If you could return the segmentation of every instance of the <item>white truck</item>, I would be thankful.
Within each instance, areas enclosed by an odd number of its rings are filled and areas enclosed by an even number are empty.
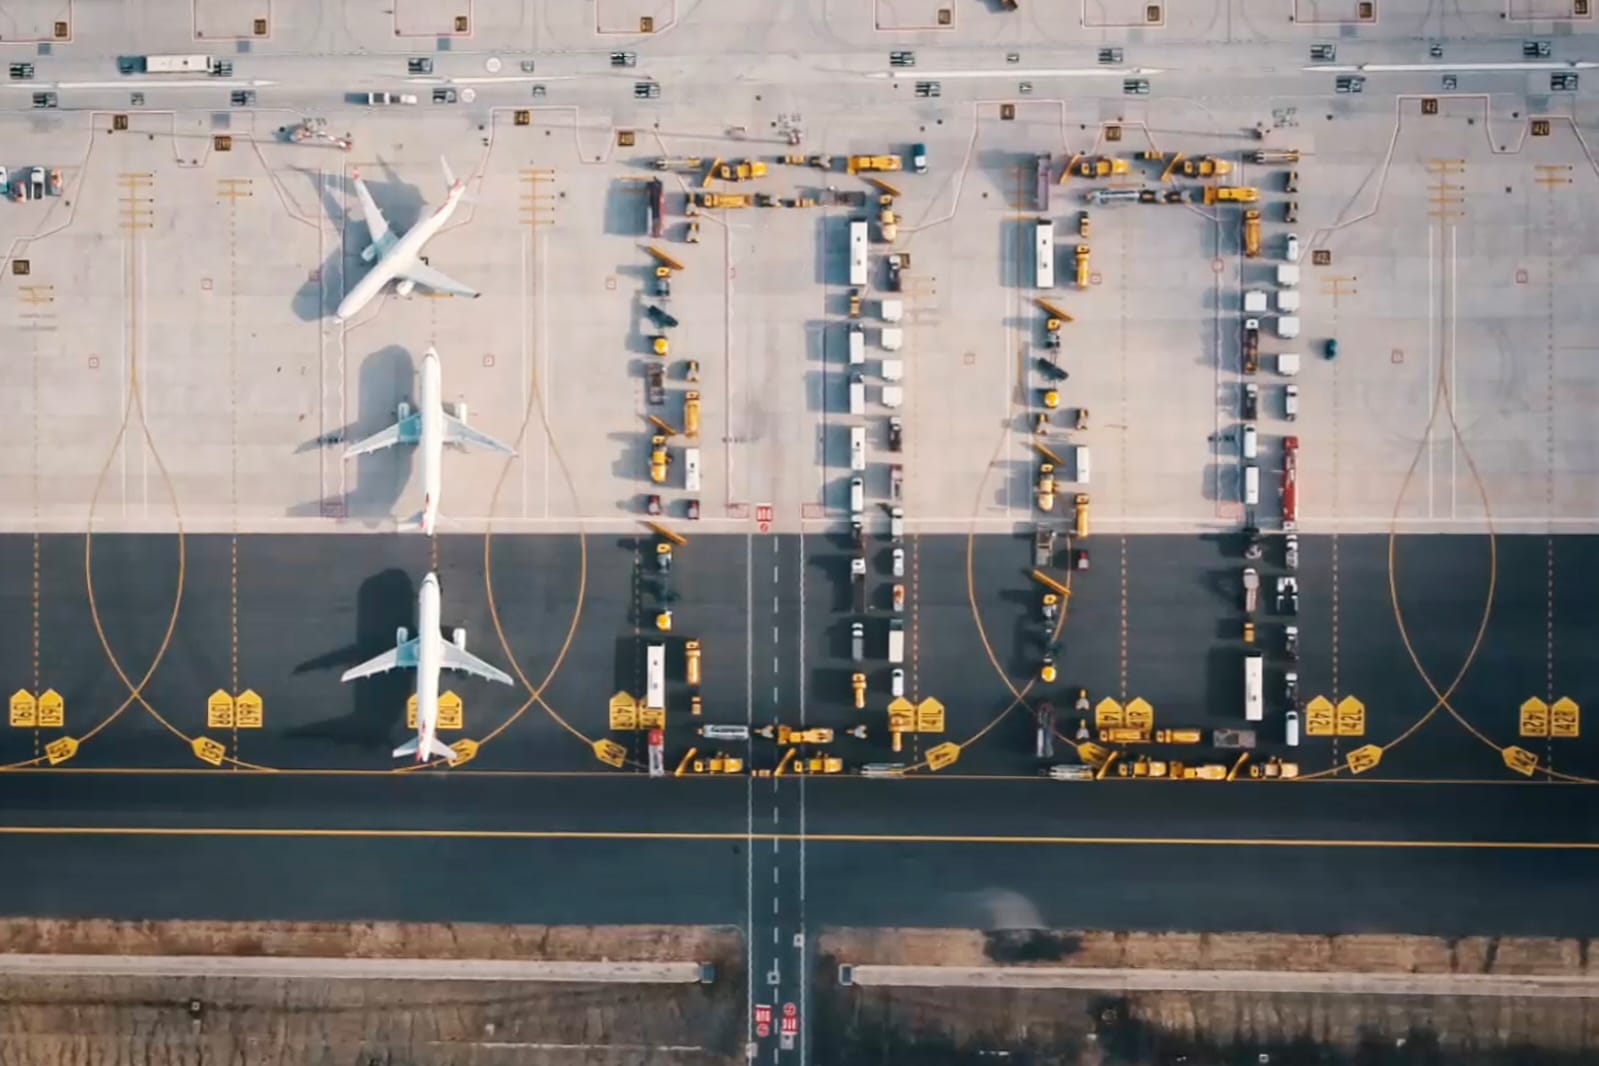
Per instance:
[[[892,619],[889,624],[888,641],[888,662],[897,665],[904,662],[904,631],[903,622],[898,619]]]

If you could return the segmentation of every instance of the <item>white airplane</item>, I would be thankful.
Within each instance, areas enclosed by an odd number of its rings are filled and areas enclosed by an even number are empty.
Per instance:
[[[514,683],[509,675],[465,651],[466,632],[463,628],[454,628],[450,642],[443,639],[440,627],[440,587],[436,574],[429,572],[423,580],[418,597],[418,635],[410,639],[406,628],[398,627],[395,648],[346,671],[340,680],[346,682],[399,668],[417,669],[417,736],[393,750],[394,758],[413,756],[419,763],[433,757],[454,759],[454,752],[436,737],[440,669],[459,670],[507,685]]]
[[[362,310],[391,280],[398,279],[395,290],[399,296],[407,296],[418,284],[432,291],[476,298],[480,293],[421,262],[422,247],[443,227],[465,195],[465,183],[455,178],[446,161],[440,157],[448,187],[446,198],[431,216],[421,220],[402,237],[396,238],[372,198],[358,171],[353,174],[353,180],[372,241],[360,255],[363,262],[378,261],[373,268],[342,300],[335,312],[335,319],[343,322]]]
[[[467,410],[465,403],[456,404],[454,414],[445,411],[442,399],[440,360],[435,349],[429,348],[423,358],[419,407],[414,413],[406,402],[398,404],[397,423],[347,448],[345,460],[400,444],[420,444],[424,485],[423,509],[414,519],[423,533],[433,536],[438,516],[441,491],[441,465],[443,446],[447,444],[458,446],[474,445],[504,454],[515,455],[515,449],[466,424]]]

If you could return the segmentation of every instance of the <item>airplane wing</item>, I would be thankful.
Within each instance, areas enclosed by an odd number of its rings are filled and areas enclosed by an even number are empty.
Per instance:
[[[369,228],[372,244],[380,255],[396,242],[384,217],[372,198],[358,171],[352,178],[362,209],[363,219]]]
[[[507,685],[513,684],[512,678],[502,671],[471,654],[448,640],[442,643],[442,657],[441,664],[443,668],[458,670]]]
[[[420,431],[420,414],[412,414],[406,418],[362,440],[346,449],[344,456],[347,459],[381,450],[403,443],[417,443]]]
[[[474,428],[451,415],[445,414],[445,442],[450,444],[469,445],[509,455],[516,455],[516,449]]]
[[[471,297],[480,296],[479,292],[418,261],[407,266],[395,269],[395,277],[408,279],[434,292]]]
[[[341,676],[341,683],[370,676],[399,668],[414,668],[417,664],[418,640],[413,638],[347,671]]]

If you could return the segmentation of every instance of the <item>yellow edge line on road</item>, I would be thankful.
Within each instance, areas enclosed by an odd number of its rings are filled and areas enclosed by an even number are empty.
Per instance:
[[[979,844],[1002,845],[1254,847],[1422,849],[1569,851],[1599,851],[1599,841],[1354,840],[1350,839],[1072,836],[993,836],[942,834],[908,835],[699,832],[397,829],[186,827],[0,826],[0,836],[60,836],[274,838],[515,840],[658,841],[689,842],[743,842],[753,840],[816,843]]]

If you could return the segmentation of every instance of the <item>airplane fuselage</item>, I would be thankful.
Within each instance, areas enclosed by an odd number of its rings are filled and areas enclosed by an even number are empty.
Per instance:
[[[430,349],[424,357],[422,368],[419,413],[421,421],[419,443],[423,477],[424,497],[421,519],[422,533],[433,536],[439,511],[442,482],[442,456],[445,434],[443,411],[440,361],[434,350]]]
[[[335,311],[335,320],[344,321],[358,313],[393,279],[398,269],[417,260],[424,246],[448,221],[464,195],[465,187],[458,183],[452,188],[443,203],[430,216],[421,220],[382,255],[370,271],[348,293]]]
[[[439,585],[436,576],[430,572],[424,579],[419,593],[416,696],[417,700],[417,725],[420,741],[417,751],[417,761],[425,761],[431,757],[431,749],[437,726],[440,673],[442,664],[440,618],[441,614]]]

